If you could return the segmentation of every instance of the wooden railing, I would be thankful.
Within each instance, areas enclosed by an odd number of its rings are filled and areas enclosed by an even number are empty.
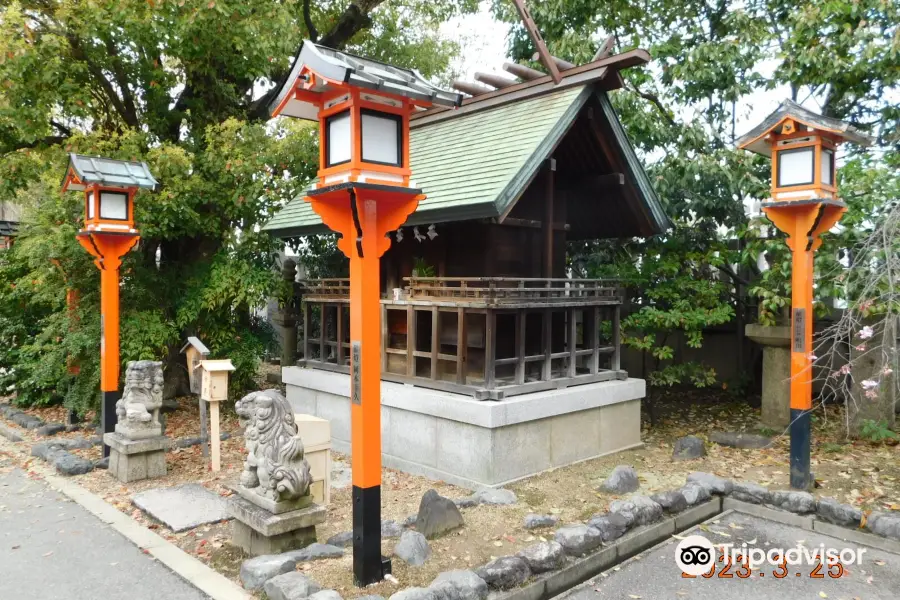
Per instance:
[[[591,298],[615,300],[619,296],[613,281],[594,279],[534,278],[478,277],[458,278],[436,277],[408,277],[403,280],[409,284],[405,289],[408,298],[444,298],[485,300],[497,303],[528,301],[554,301],[564,299],[587,299]]]

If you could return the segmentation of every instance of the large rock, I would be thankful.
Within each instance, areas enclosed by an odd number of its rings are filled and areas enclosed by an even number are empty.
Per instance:
[[[434,591],[437,600],[484,600],[488,594],[488,587],[485,581],[472,570],[452,570],[439,574],[428,587]]]
[[[694,481],[690,481],[682,487],[679,491],[683,496],[689,506],[693,506],[711,499],[711,494],[708,488]]]
[[[759,449],[768,447],[771,443],[771,438],[757,434],[737,432],[712,432],[709,437],[711,441],[720,445],[741,449]]]
[[[900,541],[900,517],[890,514],[874,512],[867,518],[866,529],[877,535],[888,538]]]
[[[391,595],[389,600],[436,600],[435,592],[430,588],[413,587],[402,590]]]
[[[773,491],[770,495],[770,503],[778,508],[799,514],[805,514],[815,512],[816,508],[815,496],[807,492],[787,490],[789,491]]]
[[[52,464],[58,473],[68,476],[80,475],[85,474],[93,470],[94,465],[93,461],[77,456],[63,450],[61,450],[52,459]]]
[[[393,554],[408,564],[415,566],[420,566],[425,563],[427,559],[431,557],[432,553],[431,549],[424,535],[416,531],[404,531],[394,549]]]
[[[588,525],[598,531],[603,542],[609,542],[619,538],[627,531],[630,522],[626,517],[618,513],[608,513],[608,514],[597,516],[588,521]]]
[[[49,423],[44,425],[37,429],[36,434],[40,436],[45,437],[53,436],[59,433],[66,431],[66,425],[59,423]]]
[[[823,519],[837,525],[849,527],[859,527],[862,516],[861,510],[852,506],[839,503],[833,498],[824,497],[818,500],[816,504],[816,514]]]
[[[639,495],[634,495],[626,499],[613,501],[610,505],[609,513],[619,513],[630,525],[646,525],[654,522],[662,518],[663,511],[661,506],[648,497]]]
[[[263,555],[243,561],[240,570],[240,578],[243,585],[246,589],[255,590],[262,588],[266,582],[275,577],[293,571],[296,565],[296,560],[289,556],[283,555]]]
[[[288,556],[292,558],[297,562],[306,562],[324,559],[344,557],[344,550],[340,547],[328,544],[324,544],[315,542],[303,548],[283,553],[284,556]]]
[[[672,459],[678,461],[700,458],[706,455],[706,449],[704,440],[698,437],[690,435],[682,437],[676,440],[673,452]]]
[[[14,430],[3,423],[0,423],[0,436],[1,436],[14,443],[23,441],[23,438]]]
[[[416,522],[416,530],[427,538],[431,539],[449,531],[453,530],[464,525],[464,520],[458,508],[453,501],[440,495],[433,489],[428,491],[422,496]]]
[[[596,529],[586,525],[576,524],[562,527],[557,530],[554,537],[555,541],[561,545],[566,553],[573,556],[581,556],[600,546],[602,542],[602,538],[600,532]]]
[[[517,497],[515,493],[510,490],[501,488],[485,488],[480,490],[473,495],[479,504],[500,505],[508,505],[517,503]]]
[[[651,496],[651,499],[662,507],[665,512],[670,513],[676,513],[685,510],[688,506],[687,500],[680,490],[671,490],[658,493]]]
[[[531,571],[528,565],[522,558],[515,556],[505,556],[493,560],[476,570],[476,574],[484,580],[490,588],[502,590],[517,587],[527,581],[531,575]]]
[[[386,520],[381,523],[381,536],[383,539],[388,538],[396,538],[400,537],[404,530],[402,525],[393,520]]]
[[[533,573],[541,573],[558,569],[562,567],[565,563],[565,554],[562,546],[558,542],[552,541],[542,542],[526,547],[518,552],[517,556],[523,559]]]
[[[287,572],[270,578],[266,581],[263,587],[268,600],[300,600],[308,598],[321,590],[321,586],[304,574],[297,571],[293,571],[291,566],[291,572]]]
[[[535,529],[555,526],[560,519],[554,515],[547,514],[545,515],[530,513],[524,517],[523,527],[526,529]]]
[[[754,504],[766,504],[770,502],[771,496],[767,488],[751,482],[734,482],[731,496],[738,500]]]
[[[601,491],[614,494],[624,494],[636,491],[639,487],[639,482],[637,474],[633,467],[624,465],[620,465],[615,467],[611,474],[601,485],[599,489]]]
[[[733,483],[729,480],[709,473],[701,472],[692,472],[687,477],[687,482],[694,482],[704,487],[712,494],[726,495],[730,494],[733,488]]]
[[[326,544],[338,547],[347,547],[352,546],[353,540],[353,531],[347,531],[336,534],[330,537],[326,540]]]
[[[12,422],[19,426],[29,430],[37,429],[44,425],[44,421],[41,419],[29,414],[22,412],[17,412],[12,414],[9,418]]]

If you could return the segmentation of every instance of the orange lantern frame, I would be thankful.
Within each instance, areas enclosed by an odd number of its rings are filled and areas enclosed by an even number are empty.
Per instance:
[[[401,226],[426,196],[411,181],[409,134],[410,114],[437,104],[449,107],[459,106],[463,96],[434,87],[416,72],[373,61],[304,41],[290,74],[270,108],[271,116],[285,115],[319,122],[320,140],[318,179],[304,196],[327,227],[340,234],[337,247],[350,259],[351,423],[353,506],[353,563],[355,582],[362,587],[382,580],[391,570],[390,559],[381,556],[381,496],[380,355],[381,349],[380,258],[391,245],[387,234]],[[398,161],[392,164],[366,159],[364,144],[367,113],[398,119]],[[329,164],[329,119],[346,111],[349,115],[349,160]]]

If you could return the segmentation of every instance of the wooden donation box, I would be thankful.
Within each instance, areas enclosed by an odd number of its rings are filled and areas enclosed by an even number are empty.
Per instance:
[[[228,384],[229,372],[236,370],[229,359],[221,359],[217,360],[203,360],[199,362],[202,372],[200,398],[209,403],[210,413],[210,433],[212,468],[215,473],[221,469],[219,403],[228,398]]]

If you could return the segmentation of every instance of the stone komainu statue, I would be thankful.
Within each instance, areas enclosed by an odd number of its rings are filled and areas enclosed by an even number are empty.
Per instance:
[[[126,370],[125,386],[122,398],[116,403],[116,411],[119,423],[140,427],[159,427],[159,411],[162,405],[163,387],[164,380],[161,362],[144,360],[128,362]]]
[[[295,500],[308,494],[311,481],[310,468],[304,457],[304,448],[295,423],[292,409],[284,397],[277,390],[264,390],[249,394],[236,402],[236,411],[244,428],[245,446],[248,453],[240,480],[241,485],[249,489],[255,489],[258,494],[275,501]]]

